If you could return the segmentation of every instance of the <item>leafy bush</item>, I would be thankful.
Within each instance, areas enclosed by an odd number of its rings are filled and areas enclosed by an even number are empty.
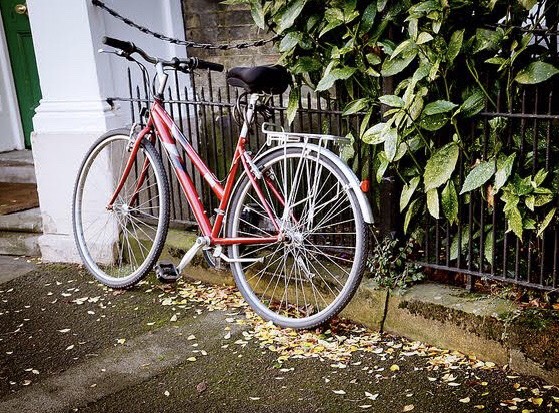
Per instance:
[[[498,198],[510,231],[521,239],[525,230],[535,229],[540,236],[556,217],[557,187],[559,169],[533,171],[533,165],[542,164],[543,151],[526,152],[520,160],[524,136],[507,143],[504,131],[512,129],[511,121],[497,116],[489,122],[491,141],[483,145],[470,133],[477,114],[483,111],[518,111],[523,88],[544,82],[555,85],[557,72],[557,41],[544,41],[529,29],[539,29],[544,21],[555,26],[559,15],[559,0],[429,0],[423,1],[397,0],[228,0],[224,3],[247,3],[258,27],[281,34],[277,43],[283,64],[287,65],[298,80],[326,93],[336,83],[340,83],[349,98],[344,114],[364,113],[360,128],[352,134],[375,148],[371,162],[378,182],[387,174],[399,177],[402,185],[400,208],[405,215],[403,226],[408,233],[416,226],[416,218],[427,212],[437,219],[445,217],[451,224],[459,221],[459,203],[469,203],[471,192],[479,190],[491,209]],[[289,94],[288,119],[294,119],[299,97],[296,87]],[[559,148],[555,142],[547,155],[559,156]],[[383,112],[383,122],[375,123],[379,112]],[[466,179],[459,177],[461,168]],[[485,127],[479,121],[477,130]]]

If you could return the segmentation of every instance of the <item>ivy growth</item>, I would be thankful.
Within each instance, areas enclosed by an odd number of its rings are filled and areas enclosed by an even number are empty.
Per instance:
[[[414,241],[410,239],[406,242],[402,244],[399,240],[386,237],[382,241],[377,243],[368,262],[371,277],[379,286],[391,289],[398,289],[402,291],[414,284],[424,279],[425,275],[422,271],[420,266],[416,264],[411,258],[414,248]]]
[[[361,126],[351,134],[376,148],[371,162],[378,181],[388,174],[399,177],[402,186],[400,208],[405,217],[403,227],[406,232],[413,230],[418,216],[427,213],[437,219],[445,219],[452,224],[461,220],[459,204],[469,202],[473,191],[479,191],[492,209],[498,199],[510,231],[521,239],[525,230],[535,230],[539,236],[556,218],[558,169],[533,171],[529,157],[541,156],[535,150],[520,160],[517,155],[523,139],[513,135],[513,142],[506,142],[503,131],[511,126],[505,117],[495,117],[489,121],[490,145],[480,145],[470,133],[481,112],[513,112],[519,108],[522,89],[548,81],[552,86],[558,73],[557,42],[536,38],[535,34],[546,22],[556,26],[559,14],[559,0],[421,0],[226,0],[228,4],[247,3],[258,27],[281,34],[277,45],[281,55],[280,61],[288,67],[297,79],[320,91],[327,91],[338,82],[349,95],[344,115],[363,114]],[[293,121],[299,98],[298,89],[294,87],[289,96],[288,119]],[[382,113],[382,121],[378,122],[378,113]]]

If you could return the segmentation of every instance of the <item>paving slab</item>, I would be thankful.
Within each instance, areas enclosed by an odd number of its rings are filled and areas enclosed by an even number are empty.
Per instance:
[[[36,264],[31,260],[25,257],[14,256],[0,255],[0,284],[5,283],[15,278],[19,277],[28,273],[36,269]]]

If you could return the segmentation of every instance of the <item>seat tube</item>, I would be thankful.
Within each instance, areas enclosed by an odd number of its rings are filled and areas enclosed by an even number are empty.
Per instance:
[[[254,93],[250,95],[245,121],[241,130],[240,137],[245,139],[248,135],[249,126],[252,122],[254,115],[256,104],[260,98],[260,94],[254,94]]]

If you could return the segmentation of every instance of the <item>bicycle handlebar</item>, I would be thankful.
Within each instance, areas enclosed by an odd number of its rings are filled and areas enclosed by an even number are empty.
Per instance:
[[[224,66],[220,64],[202,60],[194,57],[181,59],[176,57],[170,60],[166,60],[152,57],[133,43],[106,36],[102,37],[102,43],[121,50],[126,57],[134,53],[137,53],[141,55],[143,59],[150,63],[155,64],[160,63],[164,66],[171,67],[177,70],[187,73],[194,69],[208,69],[214,71],[222,72],[224,70]]]

